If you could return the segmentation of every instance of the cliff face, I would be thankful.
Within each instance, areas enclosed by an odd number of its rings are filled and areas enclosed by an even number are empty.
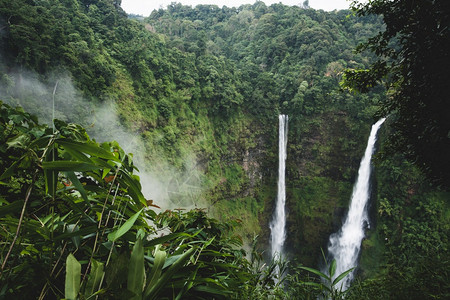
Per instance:
[[[287,239],[285,245],[288,254],[311,266],[317,266],[321,248],[325,249],[329,235],[340,227],[343,215],[346,211],[359,164],[370,128],[371,120],[357,120],[344,111],[331,111],[307,117],[289,116],[288,149],[286,164]],[[219,218],[225,220],[231,216],[242,220],[242,228],[236,231],[244,238],[249,240],[258,234],[262,248],[269,248],[270,233],[269,226],[276,201],[278,169],[278,121],[274,117],[269,124],[248,123],[249,127],[242,131],[235,143],[228,145],[227,158],[221,161],[222,165],[233,171],[226,174],[211,193],[211,197],[217,199],[212,206],[212,212]]]

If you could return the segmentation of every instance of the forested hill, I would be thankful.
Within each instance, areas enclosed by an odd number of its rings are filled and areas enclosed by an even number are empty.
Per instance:
[[[121,139],[112,114],[105,118],[102,114],[105,104],[114,104],[120,121],[132,134],[141,136],[140,148],[128,151],[144,153],[150,175],[150,196],[168,207],[195,203],[222,211],[225,215],[240,215],[246,224],[244,233],[249,239],[255,232],[267,237],[267,226],[275,193],[277,154],[277,115],[282,112],[291,115],[288,162],[291,206],[293,211],[291,229],[297,236],[291,243],[296,250],[300,244],[310,263],[317,258],[317,251],[332,228],[333,216],[338,219],[340,209],[346,205],[375,106],[382,93],[355,95],[338,91],[342,69],[367,67],[371,57],[353,53],[354,46],[382,28],[378,18],[357,18],[348,11],[323,12],[278,4],[268,7],[261,2],[234,8],[201,5],[194,8],[175,3],[166,10],[155,11],[143,22],[129,19],[116,1],[24,1],[2,1],[1,7],[1,62],[2,98],[11,103],[18,104],[50,121],[52,108],[50,99],[55,99],[56,118],[82,123],[98,139]],[[311,212],[302,212],[303,205],[319,196],[328,211],[322,214],[320,205]],[[310,189],[311,193],[299,194],[304,189]],[[318,222],[308,222],[309,218],[317,218]]]
[[[120,0],[0,0],[0,100],[37,114],[48,124],[53,118],[82,124],[97,141],[118,140],[128,152],[133,152],[138,159],[142,185],[147,197],[163,208],[206,207],[208,212],[225,220],[236,217],[243,225],[234,229],[246,242],[258,234],[260,248],[267,249],[268,227],[276,195],[278,113],[289,114],[289,127],[287,165],[288,253],[306,265],[317,266],[321,247],[325,248],[329,234],[336,231],[346,210],[359,163],[379,101],[386,97],[383,88],[377,88],[366,94],[353,94],[342,90],[339,85],[345,68],[367,68],[374,59],[370,53],[354,53],[355,46],[383,30],[382,20],[375,16],[357,17],[350,11],[325,11],[279,4],[267,6],[261,1],[235,8],[201,5],[195,7],[173,4],[142,19],[129,18],[120,6]],[[446,209],[442,201],[446,194],[431,190],[419,172],[400,156],[379,162],[380,167],[375,186],[372,216],[380,224],[364,245],[362,274],[373,276],[387,272],[383,267],[399,257],[395,254],[404,249],[417,249],[418,257],[426,256],[432,244],[444,243],[448,227],[442,228]],[[435,234],[406,240],[403,231],[429,230]],[[381,131],[382,136],[390,129],[387,123]],[[402,221],[410,218],[415,221],[407,224]],[[417,286],[427,286],[423,283],[412,282]],[[409,205],[402,211],[405,200]]]

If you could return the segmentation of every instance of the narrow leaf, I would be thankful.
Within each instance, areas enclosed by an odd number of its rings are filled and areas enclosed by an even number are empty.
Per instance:
[[[66,260],[66,267],[65,290],[65,298],[69,300],[73,300],[77,299],[78,293],[80,288],[81,270],[81,265],[73,255],[69,254]]]
[[[196,248],[191,248],[186,252],[173,264],[169,267],[167,271],[166,270],[158,280],[145,295],[145,297],[149,297],[149,299],[156,299],[159,293],[170,280],[171,280],[175,273],[176,273],[181,269],[194,253],[195,249]]]
[[[159,250],[160,246],[159,244],[155,249],[155,257],[153,267],[151,270],[148,281],[146,289],[144,293],[144,298],[147,298],[150,293],[151,289],[154,287],[162,272],[163,267],[165,263],[166,257],[167,255],[165,251],[163,251]]]
[[[108,235],[108,239],[113,242],[115,241],[127,232],[129,231],[136,221],[143,210],[142,208],[140,211],[136,213],[130,218],[117,230],[109,234]]]
[[[80,172],[85,171],[90,171],[100,169],[101,167],[95,165],[80,161],[64,161],[60,160],[62,161],[47,162],[43,162],[42,164],[43,168],[48,170],[65,171],[76,171]]]
[[[78,178],[73,171],[69,171],[65,172],[66,177],[71,181],[74,187],[78,190],[82,197],[87,203],[89,202],[88,200],[86,191],[81,183]]]
[[[79,234],[71,237],[72,241],[76,248],[77,248],[80,246],[81,242],[81,238]],[[71,233],[74,232],[79,232],[79,226],[75,224],[71,224],[67,225],[67,232]]]
[[[75,149],[81,152],[88,154],[92,156],[99,157],[120,162],[112,153],[102,148],[98,145],[95,143],[82,143],[67,139],[60,139],[56,141],[58,142],[57,143],[65,148],[70,148]]]
[[[171,240],[173,240],[181,236],[187,238],[194,237],[191,235],[183,232],[179,232],[177,233],[173,233],[160,237],[145,242],[145,247],[149,247],[158,245],[159,244],[163,244]]]
[[[10,204],[0,206],[0,217],[2,217],[8,214],[13,213],[20,212],[21,208],[22,209],[24,202],[23,200],[17,200],[19,201],[15,201]]]
[[[130,195],[136,203],[137,204],[141,203],[145,206],[147,206],[147,204],[146,200],[141,191],[142,188],[139,182],[135,179],[131,177],[128,173],[122,170],[119,172],[121,176],[116,178],[121,185],[128,187],[127,190]]]
[[[48,194],[53,197],[55,196],[57,185],[58,175],[58,171],[46,169],[44,169],[44,173],[45,183],[46,194]],[[55,150],[53,146],[52,146],[47,153],[45,157],[45,162],[50,162],[55,161],[55,158],[57,158],[57,150]]]
[[[327,280],[329,280],[329,276],[326,275],[318,270],[312,268],[306,267],[299,267],[302,269],[306,270],[319,276]]]
[[[335,285],[351,272],[356,268],[352,268],[342,273],[334,280],[332,284],[333,286]]]
[[[8,178],[14,174],[14,172],[21,162],[25,157],[27,155],[25,155],[20,158],[20,159],[16,161],[7,169],[5,171],[0,177],[0,181],[1,180]]]

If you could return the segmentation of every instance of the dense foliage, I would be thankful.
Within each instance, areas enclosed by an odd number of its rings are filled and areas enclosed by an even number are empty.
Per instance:
[[[353,53],[355,47],[384,28],[380,17],[362,13],[357,16],[348,11],[327,12],[278,4],[267,6],[261,1],[235,8],[200,5],[194,8],[175,3],[146,17],[128,18],[116,0],[0,0],[0,95],[3,101],[36,113],[49,125],[56,118],[54,130],[37,123],[36,118],[19,109],[2,106],[1,183],[2,253],[2,296],[26,293],[31,297],[62,297],[77,291],[86,298],[98,291],[101,298],[130,297],[141,292],[162,297],[201,296],[245,299],[339,297],[344,296],[317,278],[311,279],[307,272],[329,280],[329,276],[312,269],[321,261],[320,248],[325,248],[329,234],[337,230],[347,206],[359,162],[374,113],[395,97],[386,98],[382,87],[376,87],[367,94],[354,94],[339,90],[344,69],[365,69],[376,63],[376,56],[366,52]],[[448,293],[448,193],[430,187],[422,174],[401,157],[384,155],[378,166],[372,218],[376,221],[363,245],[360,286],[347,294],[351,297],[374,297],[376,290],[386,297],[444,298]],[[277,147],[277,116],[280,112],[290,115],[287,164],[288,254],[307,266],[301,269],[292,264],[285,289],[274,278],[275,263],[264,267],[264,255],[252,250],[250,261],[244,260],[240,245],[260,233],[259,248],[267,248],[268,226],[276,193]],[[433,85],[433,89],[420,88],[421,93],[446,93]],[[134,152],[135,163],[140,165],[140,183],[130,153]],[[387,126],[396,125],[401,118],[389,116]],[[174,210],[185,206],[198,207],[192,211]],[[395,71],[397,65],[389,59],[386,66]],[[68,289],[66,273],[76,284]],[[152,204],[171,209],[163,214]],[[80,123],[96,141],[88,137],[83,128],[72,123]],[[206,217],[214,213],[221,221]],[[113,140],[121,139],[122,150]],[[138,149],[130,137],[138,139]],[[380,41],[390,38],[382,33]]]
[[[1,159],[2,169],[0,218],[2,226],[1,277],[1,287],[0,298],[7,299],[13,297],[32,299],[88,298],[96,295],[103,299],[165,299],[186,297],[204,299],[226,299],[247,297],[254,294],[276,291],[274,267],[267,272],[257,259],[245,260],[241,240],[228,234],[233,224],[219,223],[213,219],[208,218],[202,210],[193,210],[186,213],[179,211],[166,211],[157,215],[153,210],[156,205],[143,197],[138,177],[132,173],[136,170],[131,159],[115,142],[99,144],[91,140],[80,126],[57,121],[54,129],[38,124],[36,118],[24,112],[1,104]]]
[[[413,2],[378,0],[363,4],[354,4],[357,14],[362,16],[373,15],[381,15],[386,26],[384,30],[371,38],[358,48],[372,50],[379,58],[368,70],[353,70],[345,72],[349,86],[365,91],[379,82],[384,84],[391,94],[382,105],[381,114],[390,115],[393,120],[392,126],[396,129],[389,142],[395,152],[403,153],[439,185],[450,188],[450,159],[448,153],[450,146],[450,123],[448,119],[450,112],[449,95],[450,97],[449,79],[450,55],[446,48],[450,41],[450,3],[445,0],[429,0]]]
[[[50,110],[59,120],[80,122],[98,141],[117,139],[118,127],[110,126],[112,113],[101,114],[106,103],[114,103],[121,123],[127,126],[131,132],[123,135],[139,134],[143,141],[141,150],[128,149],[144,156],[140,161],[145,161],[163,193],[152,192],[150,197],[161,200],[162,205],[173,207],[186,205],[186,195],[193,195],[188,202],[202,203],[221,216],[239,215],[245,224],[240,231],[246,240],[251,240],[254,234],[260,234],[262,243],[268,240],[267,227],[275,195],[277,114],[281,112],[290,114],[288,161],[289,179],[288,195],[290,215],[289,226],[292,251],[312,267],[321,257],[317,254],[326,241],[347,202],[375,105],[383,96],[380,92],[366,96],[338,92],[341,71],[347,67],[369,67],[370,58],[362,54],[354,55],[351,50],[367,36],[382,25],[377,18],[358,19],[344,11],[330,13],[280,5],[267,6],[260,2],[235,8],[208,6],[191,7],[174,4],[166,10],[156,11],[143,23],[127,18],[115,1],[52,1],[32,2],[22,1],[4,1],[0,7],[2,16],[1,52],[3,59],[0,68],[4,100],[38,113],[46,121],[51,123]],[[25,38],[22,32],[35,33],[35,37]],[[122,144],[126,147],[130,144],[126,139]]]

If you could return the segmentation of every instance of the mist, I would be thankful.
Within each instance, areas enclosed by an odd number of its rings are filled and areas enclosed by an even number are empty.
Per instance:
[[[21,106],[26,111],[37,116],[40,122],[52,126],[52,120],[57,119],[82,125],[92,139],[98,142],[117,141],[126,153],[131,153],[135,165],[139,170],[138,175],[141,181],[142,191],[146,199],[150,199],[163,210],[178,208],[189,209],[197,207],[204,207],[206,202],[202,200],[201,195],[205,188],[202,184],[203,173],[198,169],[196,155],[188,152],[182,159],[184,163],[180,171],[174,167],[158,153],[149,153],[144,141],[138,133],[130,131],[121,123],[117,107],[113,101],[104,101],[100,103],[95,103],[84,98],[81,93],[74,85],[69,73],[61,71],[45,75],[45,79],[33,72],[25,70],[12,70],[0,78],[0,100],[12,106]]]

